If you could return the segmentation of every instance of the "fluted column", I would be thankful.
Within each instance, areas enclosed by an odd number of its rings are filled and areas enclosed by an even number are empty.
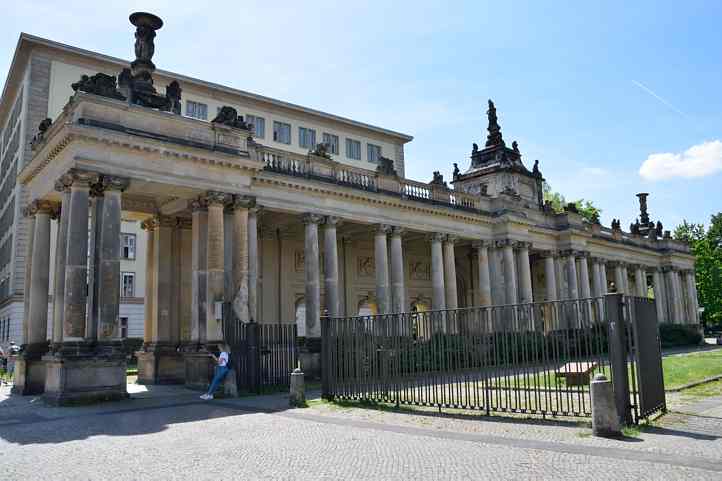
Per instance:
[[[54,344],[62,343],[63,337],[63,326],[64,304],[66,259],[67,249],[68,219],[70,196],[70,188],[62,178],[55,183],[55,190],[61,193],[62,197],[60,216],[57,229],[57,236],[55,254],[54,280],[53,293],[53,324],[52,339]]]
[[[519,303],[529,303],[533,302],[533,295],[531,270],[529,255],[529,250],[531,246],[531,243],[525,242],[518,242],[518,257],[520,281],[520,294]]]
[[[699,324],[698,313],[698,303],[696,286],[695,275],[695,271],[692,269],[684,271],[685,288],[688,301],[688,308],[687,321],[691,324]]]
[[[506,304],[517,304],[518,302],[517,282],[516,269],[514,259],[514,242],[510,240],[504,240],[497,243],[498,247],[502,248],[503,256],[504,286],[506,293]]]
[[[445,296],[447,309],[454,309],[458,308],[458,295],[456,277],[455,246],[456,238],[453,236],[447,236],[443,243],[444,261]]]
[[[654,284],[653,289],[658,322],[663,323],[668,321],[667,316],[667,304],[664,280],[662,270],[661,268],[655,268],[653,272],[653,280]]]
[[[557,285],[555,263],[556,251],[547,250],[542,253],[544,259],[545,277],[545,281],[546,301],[554,301],[559,300],[559,297],[557,289]]]
[[[479,241],[474,244],[474,247],[477,251],[478,275],[479,302],[481,306],[488,306],[492,305],[491,283],[489,256],[489,247],[490,243],[487,241]]]
[[[405,282],[403,248],[403,244],[402,237],[403,229],[399,227],[393,227],[391,235],[390,247],[391,263],[390,279],[391,283],[391,294],[392,312],[397,313],[407,311],[405,296]]]
[[[31,274],[30,290],[26,293],[30,298],[28,321],[28,336],[25,342],[30,345],[37,344],[44,344],[47,339],[48,305],[49,293],[50,245],[50,223],[51,217],[56,217],[57,211],[57,206],[47,201],[34,201],[30,208],[35,218],[35,225],[33,231]]]
[[[261,214],[261,208],[255,205],[249,208],[248,215],[248,222],[247,226],[248,234],[248,295],[249,317],[258,322],[261,314],[259,306],[258,289],[260,270],[260,262],[258,240],[258,221]]]
[[[672,305],[674,312],[674,321],[677,323],[683,323],[685,317],[683,300],[682,295],[683,295],[681,285],[680,277],[678,268],[674,267],[668,272],[671,280],[673,295],[673,301]]]
[[[251,225],[249,209],[254,205],[253,199],[240,196],[235,196],[230,206],[233,218],[232,249],[233,249],[232,286],[233,296],[232,301],[235,314],[241,322],[248,322],[252,319],[257,320],[251,310],[250,266],[251,248],[250,229]],[[257,254],[257,237],[254,246]]]
[[[320,277],[319,254],[318,226],[323,218],[320,215],[308,213],[303,216],[303,221],[305,225],[304,264],[305,280],[305,310],[306,322],[302,333],[299,327],[299,335],[318,338],[321,334],[320,323]]]
[[[97,174],[79,171],[72,171],[69,176],[72,181],[69,206],[68,233],[66,256],[64,316],[63,342],[82,341],[86,331],[87,299],[87,282],[89,199],[90,184],[97,182],[98,178]]]
[[[584,252],[578,254],[579,270],[579,282],[580,280],[579,290],[580,298],[586,299],[591,297],[591,287],[589,271],[588,264],[588,253]]]
[[[622,263],[622,268],[623,291],[623,292],[628,295],[629,295],[633,294],[633,290],[630,288],[629,281],[629,275],[628,268],[626,263]]]
[[[32,270],[34,234],[36,221],[34,213],[30,206],[23,208],[23,216],[28,220],[28,241],[25,256],[24,300],[22,331],[22,344],[28,343],[29,335],[29,326],[31,298],[31,284]]]
[[[561,254],[565,261],[568,286],[568,298],[574,300],[579,298],[579,291],[576,262],[576,252],[568,250]]]
[[[208,342],[223,340],[222,324],[215,316],[215,303],[224,301],[225,273],[224,248],[224,208],[229,199],[226,193],[212,191],[207,193],[206,198],[208,213],[207,262],[207,288],[206,333]]]
[[[102,224],[103,228],[100,234],[99,264],[97,284],[99,321],[98,336],[100,340],[120,340],[119,316],[121,272],[120,273],[121,235],[121,194],[127,188],[129,183],[128,179],[110,176],[102,176],[102,186],[104,190],[104,197],[102,215]]]
[[[644,266],[638,264],[633,266],[634,268],[635,291],[635,295],[646,298],[647,296],[646,270]]]
[[[339,285],[339,266],[338,255],[337,226],[339,222],[338,218],[333,216],[327,216],[324,220],[323,228],[324,240],[324,282],[326,305],[329,317],[341,317],[341,307]]]
[[[614,280],[616,291],[618,293],[628,294],[625,290],[624,268],[623,263],[619,262],[620,261],[616,261],[611,264],[614,270]]]
[[[595,297],[600,297],[606,294],[606,284],[605,261],[604,259],[597,257],[591,257],[592,269],[592,295]]]
[[[389,280],[388,261],[388,251],[387,234],[391,231],[391,227],[387,225],[378,225],[376,229],[374,238],[375,260],[375,271],[376,291],[378,314],[386,314],[390,312]]]
[[[205,343],[206,339],[207,285],[207,260],[208,218],[207,205],[204,198],[191,201],[190,206],[192,214],[192,273],[191,328],[191,343]],[[153,243],[149,237],[149,248]],[[148,253],[148,259],[152,258]]]
[[[446,305],[444,280],[444,273],[443,250],[442,243],[445,236],[443,234],[435,233],[430,236],[431,252],[432,296],[432,310],[442,310],[446,309]]]
[[[153,314],[155,307],[154,298],[155,252],[156,243],[155,238],[155,234],[157,226],[157,218],[150,218],[141,223],[141,228],[146,231],[147,246],[146,249],[146,268],[145,285],[144,308],[145,313],[144,326],[144,343],[147,345],[151,343],[154,337]]]

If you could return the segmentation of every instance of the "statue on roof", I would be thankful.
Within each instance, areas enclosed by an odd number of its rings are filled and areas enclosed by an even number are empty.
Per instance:
[[[534,163],[532,173],[534,177],[542,178],[542,175],[539,168],[539,161],[537,158]]]
[[[472,150],[472,154],[475,153],[477,153],[479,149],[478,150],[478,145],[477,143],[473,143]]]
[[[518,153],[520,152],[519,149],[518,143],[516,140],[512,142],[512,148],[514,152]]]
[[[488,108],[487,112],[488,122],[488,126],[487,128],[488,132],[486,144],[487,147],[492,146],[499,145],[499,144],[503,145],[503,141],[500,126],[498,123],[498,120],[495,106],[492,100],[488,99]]]
[[[454,166],[453,175],[453,179],[457,179],[460,175],[460,170],[457,163],[454,163],[453,166]]]

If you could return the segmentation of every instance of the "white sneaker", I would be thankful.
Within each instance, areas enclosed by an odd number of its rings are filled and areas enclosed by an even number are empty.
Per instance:
[[[200,399],[207,400],[209,399],[208,394],[202,394],[201,396],[200,394]]]
[[[211,400],[214,399],[214,395],[212,394],[208,395],[207,396],[207,400]]]

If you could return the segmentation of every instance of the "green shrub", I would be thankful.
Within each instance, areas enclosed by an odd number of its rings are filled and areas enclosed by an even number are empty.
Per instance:
[[[695,325],[690,325],[667,323],[663,323],[659,325],[661,346],[664,348],[694,345],[700,344],[702,341],[702,337],[699,331],[699,326]]]

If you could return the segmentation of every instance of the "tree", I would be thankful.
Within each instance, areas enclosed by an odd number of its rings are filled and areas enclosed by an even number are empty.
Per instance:
[[[589,223],[598,223],[602,210],[593,205],[592,201],[583,199],[579,199],[572,202],[576,207],[580,215]],[[544,182],[543,187],[543,197],[545,202],[550,201],[552,208],[555,213],[560,213],[564,212],[564,208],[568,205],[568,203],[563,195],[557,192],[552,191],[551,187],[548,183]]]
[[[677,240],[684,241],[688,243],[696,259],[695,266],[695,273],[699,304],[705,309],[703,315],[708,326],[722,326],[722,212],[712,216],[709,227],[706,231],[703,224],[691,224],[685,220],[675,228],[673,236]]]

